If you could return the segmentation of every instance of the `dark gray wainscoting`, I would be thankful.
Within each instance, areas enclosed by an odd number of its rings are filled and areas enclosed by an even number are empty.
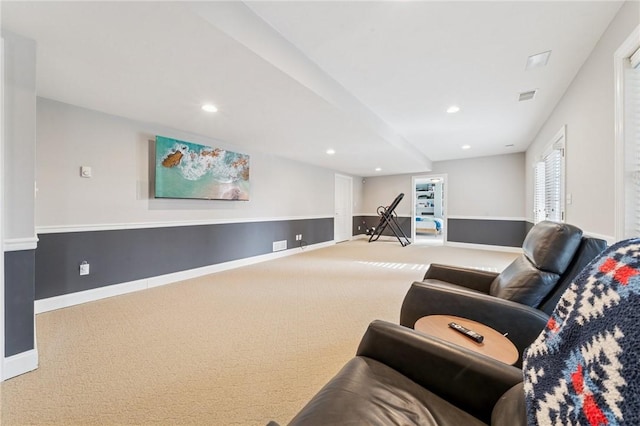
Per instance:
[[[448,219],[447,224],[448,224],[447,237],[448,242],[455,242],[514,247],[521,247],[527,232],[527,222],[523,220],[500,220],[478,219]]]
[[[353,235],[364,234],[367,228],[376,227],[380,224],[380,216],[353,216]],[[396,217],[396,220],[407,237],[411,238],[411,217]],[[382,235],[387,236],[394,236],[388,225]],[[358,230],[358,226],[360,226],[360,230]]]
[[[5,283],[5,358],[34,349],[34,284],[35,250],[22,250],[20,251],[9,251],[4,253]]]
[[[527,235],[532,228],[533,228],[534,224],[530,222],[527,221],[525,224],[526,228],[526,233]]]
[[[334,218],[327,218],[204,225],[117,230],[40,234],[38,247],[35,254],[35,299],[37,300],[201,267],[272,253],[274,241],[287,240],[288,249],[300,247],[300,241],[295,241],[295,234],[302,234],[304,246],[333,240],[334,230]],[[90,265],[90,275],[79,276],[79,264],[86,260]]]
[[[367,216],[353,216],[353,236],[359,235],[361,234],[365,234],[366,229],[366,225],[364,223]]]

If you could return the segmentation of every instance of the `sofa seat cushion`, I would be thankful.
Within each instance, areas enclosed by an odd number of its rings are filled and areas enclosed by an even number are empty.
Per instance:
[[[339,373],[321,389],[293,419],[289,425],[376,425],[473,426],[486,424],[425,389],[398,372],[379,362],[366,357],[355,357],[345,365]]]

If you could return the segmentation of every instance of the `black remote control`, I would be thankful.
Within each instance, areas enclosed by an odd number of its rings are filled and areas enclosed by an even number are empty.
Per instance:
[[[483,336],[459,324],[454,322],[450,322],[448,325],[453,329],[475,341],[478,343],[482,343],[484,338]]]

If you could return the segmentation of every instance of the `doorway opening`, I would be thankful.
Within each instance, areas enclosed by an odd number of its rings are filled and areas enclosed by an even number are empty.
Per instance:
[[[447,176],[444,174],[432,174],[434,175],[413,176],[412,181],[413,194],[412,201],[413,205],[412,212],[412,235],[414,243],[434,245],[443,245],[446,240],[446,226],[447,222],[446,217],[446,182]]]

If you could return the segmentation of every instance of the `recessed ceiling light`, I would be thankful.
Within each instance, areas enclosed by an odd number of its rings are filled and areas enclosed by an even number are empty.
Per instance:
[[[460,108],[458,106],[452,105],[454,106],[450,106],[446,111],[448,113],[456,113],[460,111]]]
[[[337,152],[333,149],[327,149],[326,152],[326,154],[331,155],[333,155]]]
[[[506,145],[505,146],[505,147],[510,148],[510,147],[514,147],[514,144],[508,144]]]
[[[203,104],[201,108],[205,111],[208,112],[217,112],[218,110],[216,106],[212,104]]]
[[[380,172],[382,169],[379,167],[375,168],[376,173],[377,172]]]
[[[471,146],[467,144],[460,147],[464,150],[467,150],[471,148]]]
[[[551,52],[552,51],[548,51],[533,55],[528,57],[525,69],[527,70],[539,67],[542,67],[547,65]]]

